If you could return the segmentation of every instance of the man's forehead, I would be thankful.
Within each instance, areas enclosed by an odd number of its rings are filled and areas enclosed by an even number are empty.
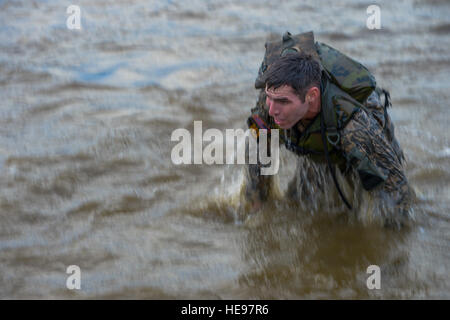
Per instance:
[[[276,96],[283,95],[290,95],[295,94],[294,90],[293,89],[290,85],[283,85],[279,87],[275,88],[272,87],[268,88],[266,84],[265,90],[267,94],[268,93],[272,95],[278,95]]]

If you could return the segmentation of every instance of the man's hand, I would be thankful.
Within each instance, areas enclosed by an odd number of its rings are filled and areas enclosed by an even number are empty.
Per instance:
[[[253,202],[250,212],[250,214],[252,214],[256,213],[260,211],[262,207],[262,202],[258,200],[254,202]]]
[[[261,211],[264,202],[258,199],[250,200],[252,199],[242,199],[239,206],[238,211],[238,215],[240,219],[245,220],[245,218],[251,215],[253,215]]]
[[[245,201],[245,205],[243,207],[250,211],[249,214],[255,213],[260,211],[264,203],[269,196],[270,191],[273,181],[273,176],[265,176],[260,174],[260,166],[256,164],[250,164],[246,166],[246,178],[244,190]]]

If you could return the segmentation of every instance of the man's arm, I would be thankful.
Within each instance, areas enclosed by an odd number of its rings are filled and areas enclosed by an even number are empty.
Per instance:
[[[261,175],[261,168],[264,166],[260,163],[259,158],[257,164],[249,164],[248,158],[246,162],[245,175],[245,187],[244,192],[245,198],[251,205],[253,209],[258,209],[264,201],[268,198],[273,182],[273,175]],[[267,109],[265,103],[266,98],[264,90],[261,90],[256,106],[252,110],[252,115],[256,115],[268,126],[270,126],[270,121]],[[259,127],[253,120],[251,116],[248,122],[249,128]],[[267,140],[267,146],[268,154],[270,154],[270,135]],[[259,141],[257,137],[257,147],[256,149],[259,155]],[[248,141],[246,141],[246,150],[249,150],[248,145]]]
[[[361,109],[355,113],[352,119],[341,132],[341,148],[346,158],[359,174],[363,188],[369,191],[377,192],[382,198],[387,199],[391,202],[395,211],[403,211],[409,209],[411,197],[411,190],[409,186],[400,161],[393,147],[385,136],[379,123],[371,116]]]
[[[268,198],[270,190],[272,186],[273,180],[273,176],[269,175],[261,175],[261,166],[258,164],[248,164],[246,167],[245,196],[246,201],[250,202],[252,208],[258,209],[262,204]]]

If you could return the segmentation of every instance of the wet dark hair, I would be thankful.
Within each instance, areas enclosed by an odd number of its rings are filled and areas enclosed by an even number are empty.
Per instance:
[[[288,85],[292,87],[303,103],[304,103],[306,93],[310,88],[315,86],[320,88],[321,73],[319,63],[313,59],[310,55],[303,53],[290,53],[281,57],[272,63],[264,74],[263,80],[267,88],[271,88],[276,89],[284,85]]]

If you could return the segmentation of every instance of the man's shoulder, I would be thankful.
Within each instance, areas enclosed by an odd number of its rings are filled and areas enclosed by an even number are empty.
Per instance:
[[[398,144],[392,142],[386,134],[379,122],[369,113],[371,112],[360,108],[354,115],[341,132],[341,146],[343,151],[347,153],[352,153],[352,150],[360,150],[364,153],[371,156],[373,160],[377,159],[381,161],[385,161],[398,164],[399,169],[401,166],[402,152]]]
[[[342,131],[346,133],[350,133],[356,131],[360,131],[367,132],[368,135],[375,136],[382,134],[382,128],[378,122],[374,119],[372,115],[362,108],[358,108],[352,115],[346,124],[343,128]]]
[[[383,135],[383,130],[377,121],[373,119],[367,111],[361,108],[354,113],[344,128],[340,130],[340,143],[342,151],[346,153],[351,153],[358,150],[365,154],[370,154],[374,152],[374,144],[383,144],[387,150],[389,143]]]

